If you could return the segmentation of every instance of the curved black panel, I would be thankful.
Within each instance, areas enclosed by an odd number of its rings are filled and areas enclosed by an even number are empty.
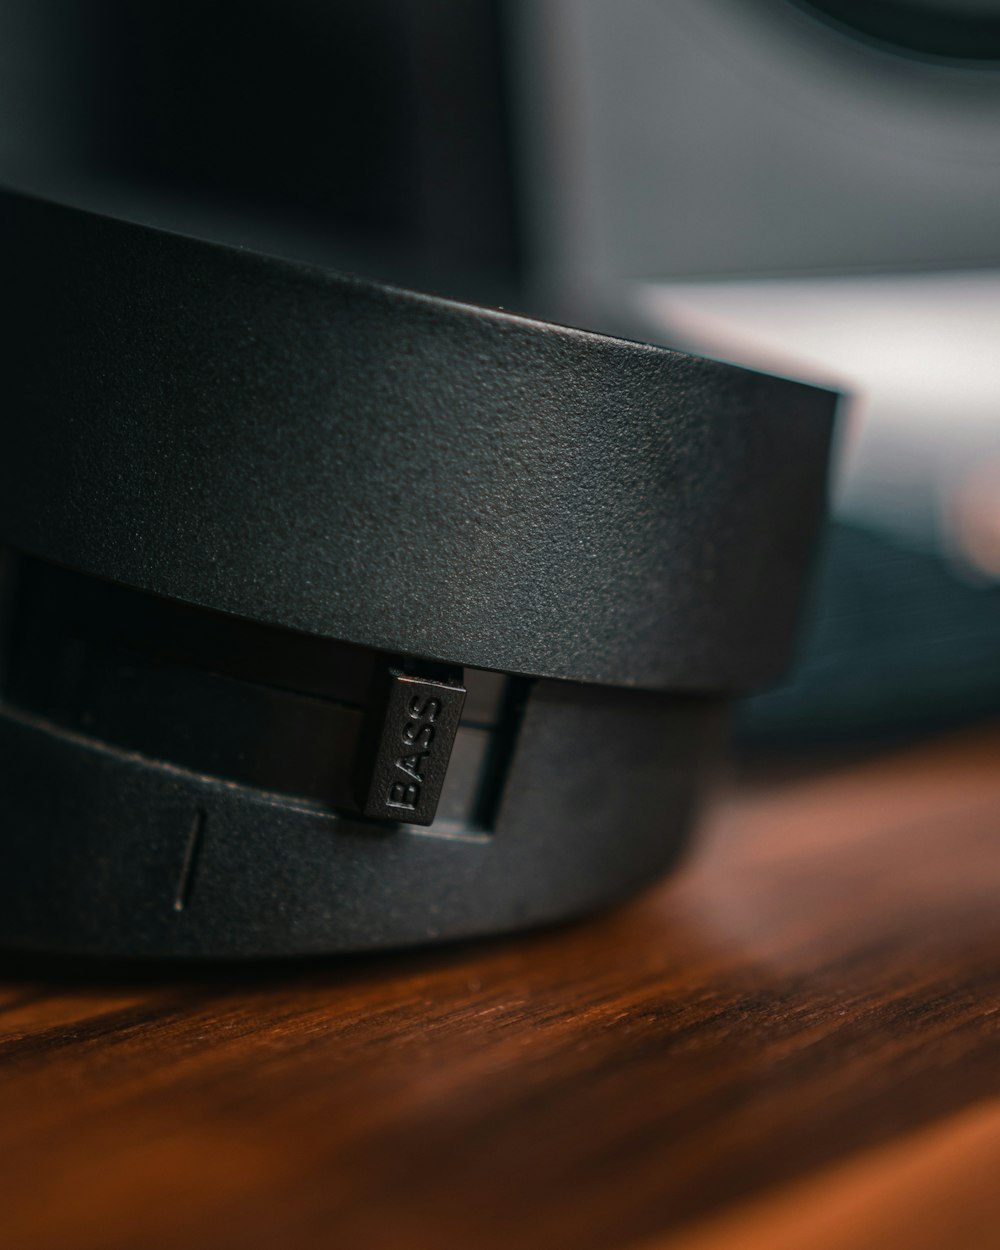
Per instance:
[[[692,690],[738,690],[773,678],[786,662],[805,571],[824,504],[827,451],[836,396],[832,393],[690,356],[423,296],[5,193],[0,200],[0,282],[6,314],[1,342],[6,414],[0,430],[0,541],[56,562],[189,603],[355,644],[490,669],[590,682]]]
[[[618,899],[673,863],[683,847],[694,806],[718,746],[719,709],[713,701],[613,690],[586,691],[566,683],[539,683],[528,707],[494,830],[468,833],[375,826],[306,802],[198,774],[70,733],[8,708],[0,708],[0,775],[3,792],[3,840],[0,849],[0,945],[115,956],[255,957],[383,948],[500,931],[556,920]]]
[[[554,920],[618,899],[676,860],[718,748],[726,693],[764,682],[784,666],[823,503],[835,394],[691,356],[433,298],[0,192],[0,335],[6,407],[0,430],[0,542],[11,549],[0,591],[0,944],[108,955],[249,957],[377,948],[492,932]]]

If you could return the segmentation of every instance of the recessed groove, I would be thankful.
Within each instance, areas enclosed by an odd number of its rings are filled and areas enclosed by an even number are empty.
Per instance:
[[[204,809],[197,809],[193,817],[186,842],[184,856],[173,903],[173,909],[177,912],[182,912],[188,908],[191,900],[197,863],[202,843],[205,818]]]

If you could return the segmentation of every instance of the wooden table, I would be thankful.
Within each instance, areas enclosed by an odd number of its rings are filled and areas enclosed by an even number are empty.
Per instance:
[[[5,1250],[197,1250],[201,1247],[462,1250],[658,1248],[993,1247],[1000,1244],[1000,731],[992,730],[816,773],[741,784],[707,817],[696,854],[675,878],[613,913],[560,930],[458,949],[276,969],[130,976],[7,960],[0,968],[0,1246]]]

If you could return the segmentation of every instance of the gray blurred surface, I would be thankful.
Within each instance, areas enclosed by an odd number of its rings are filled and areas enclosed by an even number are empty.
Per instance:
[[[975,265],[1000,258],[1000,72],[929,64],[883,52],[834,32],[783,0],[544,0],[520,6],[526,71],[523,117],[539,258],[554,284],[597,291],[618,279]]]

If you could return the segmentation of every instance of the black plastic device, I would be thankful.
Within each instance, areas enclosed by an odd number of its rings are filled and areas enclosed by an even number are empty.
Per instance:
[[[422,295],[7,192],[0,196],[0,285],[5,413],[0,429],[0,543],[4,544],[0,719],[0,944],[113,956],[254,957],[379,948],[507,930],[585,911],[633,891],[676,860],[717,745],[727,699],[776,678],[786,662],[824,500],[835,393],[704,359]]]

